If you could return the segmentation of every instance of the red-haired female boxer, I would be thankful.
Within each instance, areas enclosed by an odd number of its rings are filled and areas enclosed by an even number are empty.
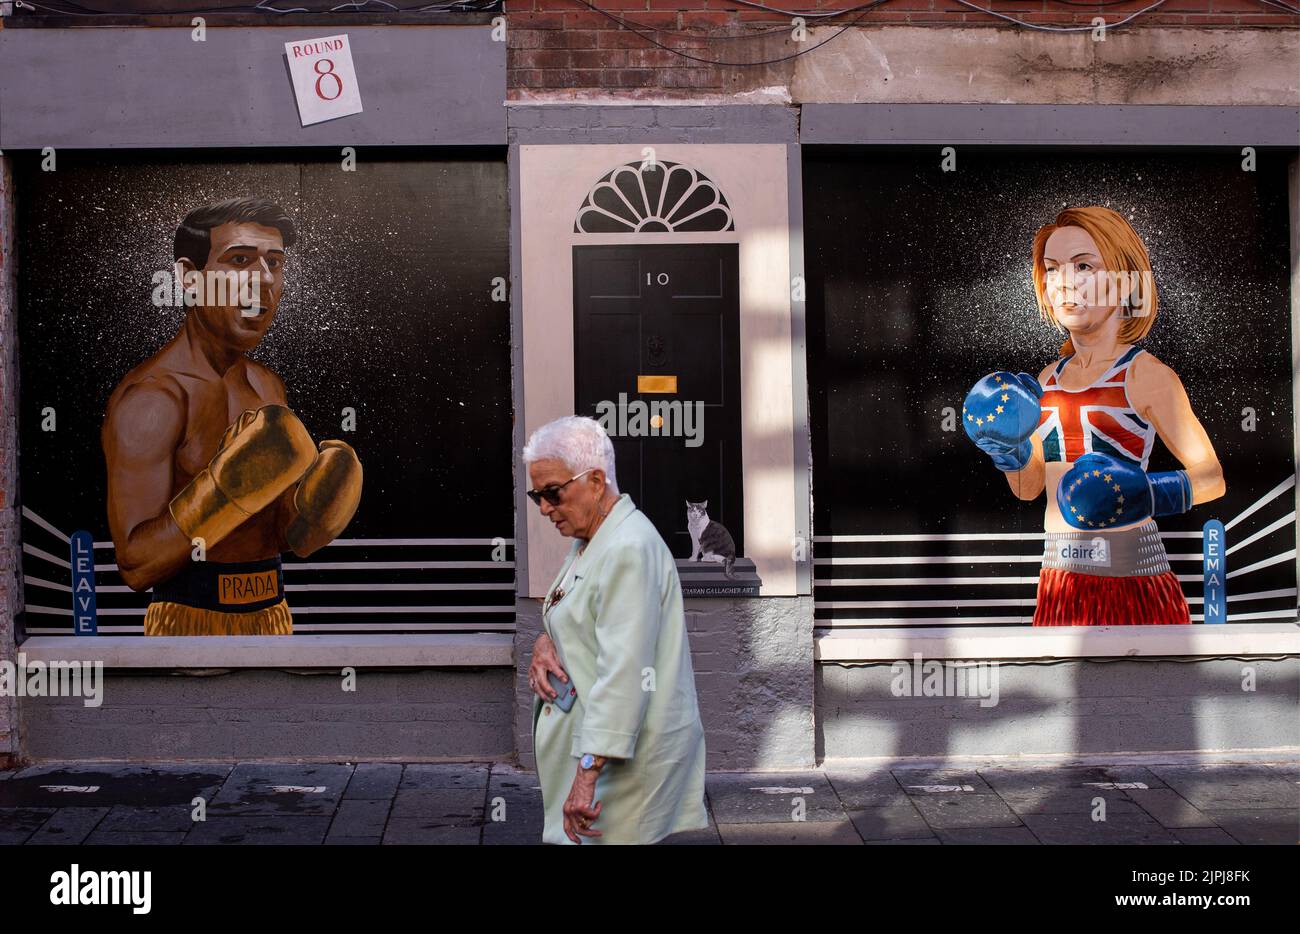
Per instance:
[[[994,460],[1018,498],[1030,501],[1046,491],[1044,558],[1033,625],[1189,624],[1188,607],[1168,561],[1153,517],[1182,512],[1225,493],[1220,463],[1175,371],[1135,344],[1149,332],[1156,318],[1157,300],[1146,246],[1124,218],[1108,208],[1093,206],[1066,209],[1036,233],[1033,248],[1033,279],[1041,316],[1069,334],[1058,359],[1043,369],[1037,380],[1028,374],[994,373],[975,384],[963,408],[963,423],[971,439]],[[1147,473],[1147,463],[1157,435],[1183,466],[1182,470]]]

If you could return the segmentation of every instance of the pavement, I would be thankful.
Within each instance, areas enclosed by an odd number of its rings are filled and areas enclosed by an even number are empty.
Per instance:
[[[808,772],[709,773],[706,784],[710,827],[666,838],[667,844],[1296,844],[1300,839],[1300,761],[1237,764],[1123,764],[1062,767],[858,768],[830,765]],[[0,844],[530,844],[540,842],[543,809],[535,774],[500,763],[414,764],[386,763],[250,763],[175,762],[150,764],[58,763],[0,773]]]

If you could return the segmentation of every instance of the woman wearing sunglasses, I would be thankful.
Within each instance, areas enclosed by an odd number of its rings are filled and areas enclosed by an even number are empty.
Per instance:
[[[616,486],[613,446],[604,429],[593,419],[569,415],[535,430],[522,452],[532,487],[527,494],[561,535],[575,540],[543,603],[543,632],[534,643],[528,681],[534,694],[534,747],[545,812],[544,843],[653,843],[670,834],[708,826],[704,800],[705,743],[695,689],[680,583],[672,554],[649,519]],[[571,704],[552,687],[552,673],[564,694],[577,693]]]

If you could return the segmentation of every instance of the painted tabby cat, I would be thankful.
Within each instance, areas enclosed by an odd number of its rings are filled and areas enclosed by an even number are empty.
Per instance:
[[[705,560],[722,563],[725,576],[734,579],[732,569],[736,556],[736,550],[733,538],[721,523],[710,520],[707,513],[707,500],[700,503],[687,502],[687,523],[693,548],[690,560],[695,561]]]

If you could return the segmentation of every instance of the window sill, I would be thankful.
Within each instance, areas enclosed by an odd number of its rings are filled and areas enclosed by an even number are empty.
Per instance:
[[[470,634],[388,635],[326,635],[183,637],[106,636],[86,637],[31,636],[18,647],[28,661],[100,661],[109,669],[152,668],[340,668],[346,666],[359,668],[514,667],[512,633],[480,633]]]
[[[947,628],[913,631],[883,628],[877,631],[829,632],[815,636],[815,660],[819,662],[887,661],[910,660],[916,652],[926,659],[1009,659],[1167,656],[1267,656],[1300,654],[1300,622],[1173,626],[1054,627],[1034,629],[1027,627]]]

